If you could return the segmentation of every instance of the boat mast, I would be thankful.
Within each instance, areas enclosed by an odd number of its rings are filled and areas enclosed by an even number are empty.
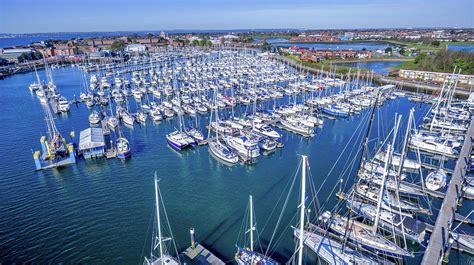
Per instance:
[[[404,161],[406,157],[407,148],[408,140],[409,135],[414,114],[414,108],[411,108],[408,121],[407,128],[405,134],[402,150],[401,156],[400,158],[400,162],[397,174],[398,177],[401,176],[402,171],[403,169]]]
[[[376,218],[375,219],[373,227],[372,225],[372,230],[373,234],[376,234],[380,217],[380,210],[383,196],[384,192],[386,179],[388,174],[389,165],[391,164],[391,157],[393,153],[393,146],[395,143],[399,126],[401,119],[401,115],[398,115],[393,133],[393,137],[392,144],[388,144],[387,147],[387,151],[384,163],[385,163],[382,178],[380,189],[378,194]]]
[[[306,185],[305,181],[306,177],[306,172],[307,156],[303,155],[302,158],[302,165],[301,184],[301,188],[300,209],[300,218],[299,231],[299,235],[298,256],[298,265],[302,265],[303,251],[304,222],[305,208],[305,193]]]
[[[250,212],[250,250],[253,252],[254,241],[253,236],[253,232],[254,228],[253,223],[253,204],[252,195],[249,196]]]
[[[373,234],[376,234],[378,227],[379,220],[380,216],[380,211],[383,194],[383,193],[385,186],[385,182],[388,170],[388,165],[391,152],[392,149],[390,144],[389,143],[387,147],[387,151],[384,162],[385,164],[382,179],[382,181],[378,195],[378,196],[375,220],[371,230],[372,230]]]
[[[376,97],[376,100],[372,109],[371,117],[369,123],[366,133],[363,148],[361,154],[361,158],[360,156],[358,171],[356,177],[356,182],[358,178],[358,177],[361,172],[362,164],[364,160],[364,159],[368,144],[372,126],[375,114],[375,110],[377,107],[380,96],[381,90],[379,90]]]
[[[160,256],[159,255],[160,260],[162,259],[163,255],[162,238],[161,227],[160,213],[159,200],[159,182],[156,175],[156,171],[155,174],[155,195],[156,213],[158,229],[158,240],[157,244],[159,244],[159,248]],[[156,249],[156,244],[155,247]]]

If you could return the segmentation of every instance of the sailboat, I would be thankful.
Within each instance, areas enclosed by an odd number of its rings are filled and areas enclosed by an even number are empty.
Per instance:
[[[122,133],[120,127],[118,127],[118,130],[119,136],[116,140],[116,154],[117,158],[122,159],[126,159],[130,157],[131,157],[131,146],[129,142],[126,138],[122,136]]]
[[[249,197],[249,229],[244,233],[249,233],[250,239],[249,247],[243,247],[237,246],[237,251],[235,255],[235,259],[239,265],[274,265],[279,264],[270,258],[264,255],[254,251],[254,231],[256,230],[256,226],[254,221],[253,198],[251,194]]]
[[[303,251],[305,245],[319,257],[326,262],[330,264],[379,264],[376,260],[368,257],[351,248],[350,246],[344,245],[334,240],[331,240],[326,231],[320,229],[316,230],[316,226],[311,224],[305,225],[306,215],[306,207],[305,203],[306,199],[306,170],[308,166],[307,156],[302,156],[300,201],[298,206],[299,210],[299,226],[293,228],[293,234],[298,240],[298,244],[296,249],[297,255],[297,262],[292,262],[291,264],[303,265]]]
[[[181,112],[178,113],[179,121],[179,130],[176,130],[166,135],[166,138],[169,145],[173,148],[177,150],[182,150],[187,147],[196,145],[196,143],[192,137],[191,137],[183,131],[182,126],[182,116]]]
[[[34,64],[35,75],[36,77],[36,82],[31,83],[29,86],[29,90],[33,92],[39,90],[43,88],[43,86],[41,82],[36,68],[36,64]]]
[[[438,190],[446,186],[447,179],[447,175],[446,171],[441,168],[440,168],[428,174],[425,180],[425,184],[427,189],[434,191]]]
[[[107,124],[113,129],[115,129],[119,124],[119,120],[114,116],[111,102],[109,97],[109,104],[111,113],[107,120]]]
[[[209,142],[208,140],[209,151],[213,156],[227,163],[231,164],[235,164],[240,160],[236,153],[220,140],[219,135],[219,129],[214,130],[215,132],[215,138],[211,137],[211,129],[213,121],[212,121],[214,113],[215,117],[215,124],[219,124],[219,120],[218,107],[213,110],[211,108],[210,122],[208,130],[208,136]],[[214,92],[214,102],[216,99],[216,89]]]
[[[100,116],[98,112],[94,110],[89,116],[88,119],[90,124],[95,125],[99,123],[100,121]]]
[[[160,205],[163,205],[163,211],[164,209],[164,205],[161,199],[162,199],[160,190],[159,186],[159,182],[155,172],[155,196],[156,218],[156,228],[158,232],[158,236],[153,238],[153,247],[149,258],[145,258],[144,264],[151,265],[180,265],[179,257],[175,258],[168,254],[164,245],[169,241],[173,241],[172,237],[163,237],[162,233],[161,222],[160,209]],[[167,218],[166,212],[165,217]],[[169,225],[168,223],[168,228],[170,228]],[[176,250],[176,246],[174,245],[174,246]]]

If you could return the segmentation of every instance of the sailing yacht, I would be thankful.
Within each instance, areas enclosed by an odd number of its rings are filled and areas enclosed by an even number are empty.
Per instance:
[[[117,152],[116,154],[117,158],[121,159],[125,159],[130,157],[131,155],[131,151],[130,144],[127,139],[123,137],[119,137],[116,141]]]
[[[331,231],[340,236],[346,236],[350,242],[361,245],[361,247],[368,251],[395,258],[414,257],[411,253],[374,231],[374,229],[378,229],[378,223],[376,227],[365,224],[352,219],[338,215],[334,215],[329,212],[322,213],[321,219]]]
[[[249,197],[249,227],[245,234],[249,233],[250,242],[248,247],[241,247],[237,246],[237,251],[235,255],[235,259],[239,265],[274,265],[279,264],[270,258],[258,252],[254,251],[254,232],[256,229],[253,206],[252,194]]]
[[[155,198],[156,218],[156,222],[158,234],[157,237],[153,238],[153,247],[149,258],[145,257],[144,264],[151,265],[179,265],[180,263],[179,257],[177,258],[172,257],[169,253],[166,253],[166,249],[165,244],[169,241],[173,241],[173,237],[163,237],[162,233],[161,222],[160,209],[160,205],[163,205],[163,211],[164,209],[164,205],[162,201],[162,197],[159,186],[159,182],[155,172]],[[165,217],[167,218],[166,212]],[[171,235],[172,233],[170,228]]]
[[[219,118],[218,109],[211,110],[210,120],[209,118],[210,122],[208,129],[208,136],[209,142],[208,140],[209,151],[212,155],[218,159],[223,161],[223,162],[231,164],[235,164],[239,162],[239,158],[237,154],[233,150],[220,140],[219,135],[220,130],[215,128],[215,137],[211,137],[211,129],[213,123],[219,125]],[[214,102],[215,100],[216,89],[214,95]],[[215,121],[213,121],[213,114],[215,117]]]
[[[135,122],[135,119],[133,115],[126,111],[123,111],[120,115],[120,116],[125,124],[129,126],[132,126],[132,128]]]
[[[438,190],[445,187],[446,186],[447,178],[447,173],[442,169],[438,169],[428,174],[425,180],[425,185],[427,189],[434,191]]]
[[[386,232],[390,233],[394,232],[400,237],[405,237],[411,240],[421,243],[424,239],[426,231],[426,225],[424,222],[417,220],[410,216],[402,215],[398,214],[393,210],[389,210],[381,209],[379,213],[380,217],[379,227],[380,227]],[[372,222],[374,222],[376,218],[377,210],[375,205],[370,204],[348,198],[346,200],[348,209],[349,208],[357,214]]]
[[[118,137],[116,140],[116,154],[117,158],[122,159],[126,159],[130,157],[131,157],[131,146],[128,140],[123,136],[122,137],[122,132],[119,126],[118,128]]]
[[[319,257],[329,264],[345,265],[348,264],[380,264],[376,260],[368,257],[351,248],[350,246],[344,245],[336,241],[329,238],[327,233],[314,225],[310,224],[305,227],[306,217],[306,207],[305,203],[306,199],[306,171],[309,166],[307,160],[307,156],[302,156],[301,179],[301,186],[299,206],[299,226],[293,228],[293,234],[298,241],[297,252],[297,262],[292,262],[299,265],[302,264],[304,244]]]

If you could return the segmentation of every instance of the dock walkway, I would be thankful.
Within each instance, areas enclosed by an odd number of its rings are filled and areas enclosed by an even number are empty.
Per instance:
[[[186,249],[182,254],[183,255],[185,264],[206,265],[224,265],[225,263],[204,247],[200,244],[196,242],[196,245],[193,249],[191,246]]]
[[[466,134],[465,140],[454,170],[452,177],[434,226],[432,235],[431,236],[421,264],[427,265],[440,264],[444,256],[450,235],[449,231],[454,220],[458,202],[462,197],[462,192],[463,176],[469,166],[468,163],[472,148],[472,138],[474,135],[474,120],[472,120]]]

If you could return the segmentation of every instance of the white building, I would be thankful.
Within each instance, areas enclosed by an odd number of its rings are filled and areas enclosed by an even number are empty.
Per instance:
[[[145,52],[146,48],[143,44],[129,44],[125,49],[126,52]]]
[[[100,157],[103,157],[105,154],[105,142],[102,128],[89,128],[80,132],[79,147],[79,152],[83,155],[85,159]]]

